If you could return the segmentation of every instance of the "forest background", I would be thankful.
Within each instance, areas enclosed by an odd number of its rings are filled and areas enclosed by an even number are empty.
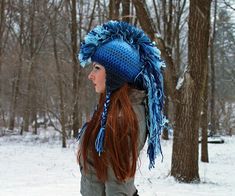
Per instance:
[[[31,132],[36,135],[38,128],[51,126],[61,134],[62,148],[67,146],[66,140],[77,137],[79,129],[95,108],[97,97],[90,83],[87,79],[89,68],[82,69],[77,59],[79,47],[85,35],[95,26],[109,20],[122,20],[142,28],[157,45],[167,66],[164,71],[165,79],[165,113],[169,119],[169,127],[163,131],[162,138],[167,140],[173,131],[173,147],[171,173],[177,180],[187,182],[200,181],[198,170],[198,142],[201,137],[202,146],[201,161],[209,162],[207,141],[209,136],[222,135],[233,135],[235,131],[235,52],[235,0],[146,0],[57,0],[44,0],[40,1],[32,0],[1,0],[0,9],[0,136],[15,134],[23,135],[24,133]]]

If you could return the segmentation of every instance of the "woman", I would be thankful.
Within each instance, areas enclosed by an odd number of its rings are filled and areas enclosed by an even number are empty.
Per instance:
[[[89,196],[96,195],[96,196],[103,195],[113,196],[118,195],[138,195],[137,190],[134,185],[134,177],[136,172],[138,155],[143,146],[148,135],[148,148],[147,152],[150,160],[149,168],[154,167],[156,157],[161,151],[159,138],[164,122],[164,118],[162,114],[163,104],[163,80],[161,70],[163,63],[160,58],[160,52],[143,31],[125,22],[110,21],[102,25],[95,27],[85,38],[80,50],[79,59],[82,66],[93,62],[93,67],[91,72],[88,77],[94,84],[96,92],[101,94],[98,106],[91,119],[82,130],[80,134],[80,149],[78,153],[78,160],[80,165],[82,177],[81,182],[81,194]]]

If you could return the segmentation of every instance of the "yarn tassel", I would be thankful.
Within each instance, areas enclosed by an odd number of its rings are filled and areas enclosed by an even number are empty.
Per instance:
[[[110,99],[111,93],[112,92],[108,91],[106,93],[106,99],[104,104],[104,108],[101,116],[101,127],[98,133],[95,143],[95,148],[99,155],[99,157],[104,150],[103,147],[104,143],[105,131],[106,123],[107,119],[108,109],[110,103]]]
[[[95,146],[97,153],[98,151],[99,157],[103,151],[103,147],[105,132],[105,128],[103,127],[101,127],[97,136],[95,143]]]
[[[162,113],[164,94],[163,95],[162,79],[160,73],[158,76],[157,74],[153,75],[152,72],[156,72],[152,66],[147,66],[144,71],[144,78],[145,86],[147,87],[148,91],[148,103],[147,120],[148,118],[147,124],[149,132],[148,137],[148,146],[147,153],[149,160],[149,169],[154,168],[155,162],[157,155],[161,154],[162,158],[163,160],[163,158],[160,141],[160,136],[163,128],[165,124],[164,119],[165,119],[163,114]]]
[[[154,168],[155,162],[155,155],[156,157],[154,150],[155,152],[155,148],[153,143],[150,143],[148,146],[147,153],[150,161],[149,165],[149,169]]]

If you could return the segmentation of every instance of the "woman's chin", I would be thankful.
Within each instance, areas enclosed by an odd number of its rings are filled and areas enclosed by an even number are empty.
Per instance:
[[[97,93],[101,93],[100,89],[95,88],[95,92]]]

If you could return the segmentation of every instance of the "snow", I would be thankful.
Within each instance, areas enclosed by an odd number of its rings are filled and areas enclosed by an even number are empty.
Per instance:
[[[179,90],[182,86],[184,81],[184,77],[180,77],[178,80],[176,87],[176,90]]]
[[[69,196],[76,196],[80,195],[80,173],[76,160],[77,142],[69,139],[68,144],[68,148],[64,149],[61,146],[59,133],[51,130],[40,130],[39,135],[25,134],[23,136],[15,135],[0,137],[0,196]],[[189,184],[176,182],[173,177],[170,176],[172,140],[166,141],[162,141],[162,145],[164,156],[163,162],[159,161],[154,169],[148,170],[148,159],[146,155],[146,148],[142,151],[135,182],[141,196],[180,196],[184,195],[195,196],[226,196],[235,195],[235,168],[234,164],[235,160],[235,137],[223,137],[225,144],[208,144],[209,152],[209,157],[210,163],[205,163],[199,162],[199,170],[201,182]]]

